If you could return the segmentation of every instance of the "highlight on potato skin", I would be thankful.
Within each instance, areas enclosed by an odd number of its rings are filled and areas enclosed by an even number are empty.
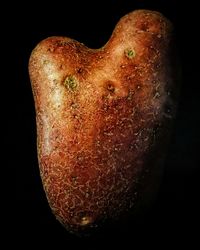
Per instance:
[[[158,187],[163,168],[162,166],[177,102],[176,94],[177,93],[175,55],[172,50],[173,44],[172,25],[161,13],[145,10],[139,10],[130,13],[122,18],[116,26],[108,43],[100,49],[96,50],[88,48],[84,45],[72,39],[64,37],[50,37],[39,43],[32,53],[29,64],[29,70],[36,110],[38,153],[40,172],[45,192],[50,206],[57,219],[71,232],[81,232],[88,228],[97,226],[103,221],[119,218],[130,211],[135,210],[142,204],[148,204],[152,199]]]

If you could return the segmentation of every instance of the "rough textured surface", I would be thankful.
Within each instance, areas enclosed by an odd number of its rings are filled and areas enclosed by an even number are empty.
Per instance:
[[[176,71],[173,60],[171,38],[172,27],[168,20],[159,13],[140,9],[123,17],[117,25],[109,41],[105,46],[98,50],[90,49],[75,40],[63,37],[51,37],[44,40],[33,50],[30,60],[29,69],[36,109],[37,118],[38,152],[40,171],[45,191],[51,208],[59,221],[72,231],[78,231],[96,225],[107,218],[116,218],[135,207],[143,200],[147,203],[159,182],[159,176],[162,169],[160,163],[163,158],[172,119],[174,115],[176,96],[172,93],[176,90],[175,77]]]

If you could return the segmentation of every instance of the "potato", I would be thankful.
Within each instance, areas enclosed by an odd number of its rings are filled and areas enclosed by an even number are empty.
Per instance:
[[[118,23],[109,41],[101,49],[91,49],[72,39],[64,37],[49,37],[38,44],[31,54],[29,65],[30,76],[35,103],[37,128],[38,156],[41,176],[45,192],[50,206],[57,219],[70,231],[79,233],[99,225],[104,221],[118,219],[132,211],[140,210],[141,204],[145,205],[150,203],[158,187],[163,168],[162,164],[166,150],[172,122],[175,113],[177,99],[175,94],[177,89],[176,66],[176,56],[173,50],[172,24],[160,13],[146,10],[137,10],[126,15]]]

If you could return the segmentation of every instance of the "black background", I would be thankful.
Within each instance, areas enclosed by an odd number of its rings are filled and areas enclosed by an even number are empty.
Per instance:
[[[73,1],[57,1],[44,3],[30,2],[12,5],[14,12],[12,33],[15,38],[14,49],[14,87],[11,94],[13,93],[12,116],[8,118],[8,128],[14,138],[8,142],[14,154],[10,158],[12,169],[14,168],[16,178],[15,193],[15,205],[16,223],[15,234],[17,242],[21,245],[26,245],[28,250],[33,244],[44,244],[48,247],[57,244],[59,250],[62,244],[67,249],[72,249],[78,247],[85,249],[102,249],[109,246],[125,249],[141,246],[153,247],[158,246],[178,247],[187,245],[191,248],[197,241],[199,222],[198,208],[199,190],[198,148],[199,144],[199,101],[198,64],[195,59],[198,50],[197,33],[197,21],[198,15],[194,12],[198,8],[193,1],[189,2],[168,0],[152,1],[148,0],[90,1]],[[176,29],[177,41],[182,67],[182,85],[179,106],[170,148],[166,162],[164,178],[160,190],[158,198],[153,208],[139,224],[123,226],[116,231],[108,230],[105,234],[85,239],[81,239],[68,233],[54,218],[47,203],[39,175],[36,147],[36,131],[34,106],[30,82],[28,74],[28,61],[31,52],[38,42],[49,36],[56,35],[68,36],[82,42],[92,48],[98,48],[105,44],[119,18],[131,11],[142,8],[156,10],[161,12],[172,21]],[[16,128],[13,130],[13,123]]]

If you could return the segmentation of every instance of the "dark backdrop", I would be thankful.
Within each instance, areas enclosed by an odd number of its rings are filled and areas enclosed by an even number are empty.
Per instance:
[[[13,96],[13,116],[8,119],[8,129],[13,131],[12,138],[9,145],[13,150],[13,156],[9,159],[16,176],[15,195],[16,203],[15,211],[17,222],[15,230],[16,239],[20,245],[26,245],[28,250],[33,244],[44,244],[48,247],[54,244],[64,245],[67,249],[72,249],[78,246],[85,249],[105,248],[106,246],[119,247],[126,249],[145,245],[149,247],[160,246],[179,247],[189,243],[190,248],[197,240],[199,223],[198,206],[199,194],[198,190],[199,186],[198,180],[199,176],[198,162],[199,130],[199,108],[198,65],[195,60],[198,49],[196,36],[198,15],[195,14],[196,4],[191,1],[159,0],[161,1],[146,0],[90,1],[67,1],[63,2],[57,1],[44,3],[30,2],[12,5],[15,14],[13,19],[14,23],[12,33],[15,38],[14,49],[14,87],[12,92]],[[129,12],[140,8],[151,9],[160,11],[174,23],[177,37],[177,41],[182,67],[183,77],[180,101],[169,152],[167,157],[164,177],[157,200],[153,209],[140,224],[120,228],[117,232],[110,230],[103,235],[86,239],[80,239],[67,233],[63,227],[57,222],[51,212],[46,200],[39,175],[36,147],[36,130],[34,105],[28,73],[28,60],[31,52],[37,43],[48,36],[57,35],[67,36],[76,39],[90,47],[95,48],[101,47],[109,38],[113,29],[119,18]],[[13,130],[13,123],[16,128]]]

